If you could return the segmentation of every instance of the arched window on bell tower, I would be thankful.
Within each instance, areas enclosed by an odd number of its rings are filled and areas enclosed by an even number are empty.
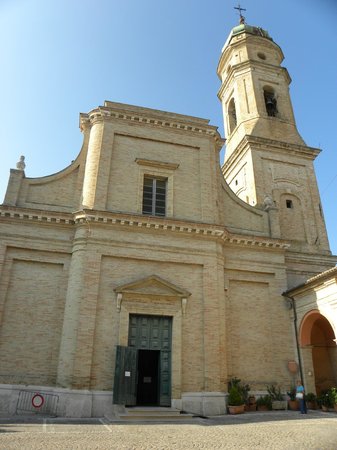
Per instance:
[[[228,113],[229,129],[230,133],[232,133],[237,125],[237,118],[235,104],[234,98],[232,98],[229,103],[228,108]]]
[[[274,89],[268,86],[264,87],[264,98],[267,115],[271,117],[276,117],[278,112],[277,107],[277,101],[276,101]]]

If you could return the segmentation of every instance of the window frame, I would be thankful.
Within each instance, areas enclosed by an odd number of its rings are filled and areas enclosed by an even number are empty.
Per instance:
[[[293,209],[294,207],[293,200],[291,199],[286,198],[285,200],[286,204],[286,209]]]
[[[144,175],[143,184],[142,215],[147,215],[161,217],[166,217],[167,197],[167,178],[157,177],[146,175]],[[151,187],[151,207],[150,205],[151,212],[145,212],[145,208],[146,210],[144,199],[146,187],[146,181],[152,180]],[[164,190],[165,190],[164,195],[165,195],[164,202],[164,206],[160,206],[158,203],[158,193],[160,196],[159,190],[163,188],[163,187],[160,187],[158,182],[164,182]],[[164,209],[163,213],[158,212],[160,209]]]
[[[135,162],[138,164],[139,168],[138,197],[137,206],[137,210],[139,214],[143,215],[143,201],[144,179],[146,177],[151,177],[161,179],[166,179],[166,193],[165,216],[153,216],[158,218],[169,217],[167,218],[173,217],[174,212],[173,193],[174,173],[180,164],[167,162],[136,158]],[[146,214],[144,216],[150,217],[150,215]]]

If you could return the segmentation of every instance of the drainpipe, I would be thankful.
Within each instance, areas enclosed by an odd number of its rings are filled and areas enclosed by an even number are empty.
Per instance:
[[[293,297],[290,297],[284,294],[283,295],[291,301],[291,308],[293,309],[294,315],[294,326],[296,345],[297,353],[299,365],[299,369],[300,373],[301,381],[304,385],[303,371],[302,366],[302,362],[300,352],[299,340],[298,336],[297,323],[297,314],[295,301]]]

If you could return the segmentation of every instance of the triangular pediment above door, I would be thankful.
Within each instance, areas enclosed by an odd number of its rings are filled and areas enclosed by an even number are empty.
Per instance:
[[[120,286],[114,289],[116,293],[127,294],[136,294],[157,295],[164,296],[186,298],[192,294],[186,290],[179,287],[166,280],[163,279],[155,275],[151,275],[151,276],[126,284]]]

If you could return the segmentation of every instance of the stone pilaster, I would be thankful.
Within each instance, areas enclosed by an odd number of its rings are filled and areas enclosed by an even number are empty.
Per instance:
[[[94,250],[89,248],[87,252],[86,260],[85,275],[83,291],[83,295],[81,298],[81,304],[79,308],[76,355],[74,363],[73,382],[73,387],[81,389],[90,389],[93,352],[94,348],[94,340],[96,321],[96,309],[98,296],[100,276],[100,271],[101,255]]]
[[[99,168],[101,160],[101,155],[103,135],[104,125],[103,120],[101,117],[94,119],[91,128],[86,162],[83,186],[82,207],[84,208],[93,209],[96,207],[95,202],[97,194],[97,188]]]
[[[224,283],[223,276],[219,280],[219,273],[224,273],[213,269],[217,266],[217,261],[212,260],[204,266],[204,291],[203,295],[204,299],[203,311],[204,315],[203,329],[204,337],[204,346],[203,350],[204,356],[204,392],[218,392],[220,389],[220,363],[221,355],[219,354],[220,344],[220,334],[219,325],[220,321],[219,312],[219,303],[223,297],[223,287]],[[219,291],[219,285],[221,285],[221,291]]]
[[[11,169],[10,171],[10,175],[7,190],[5,195],[4,204],[10,206],[16,206],[17,204],[19,193],[21,187],[22,181],[25,176],[25,174],[24,170],[19,169]]]
[[[79,325],[79,316],[81,303],[84,298],[84,282],[87,252],[86,253],[87,241],[87,235],[88,231],[86,223],[77,228],[75,236],[71,263],[70,265],[68,285],[64,315],[64,320],[59,355],[59,359],[57,377],[57,384],[62,387],[72,387],[75,356],[77,349],[77,337]]]

